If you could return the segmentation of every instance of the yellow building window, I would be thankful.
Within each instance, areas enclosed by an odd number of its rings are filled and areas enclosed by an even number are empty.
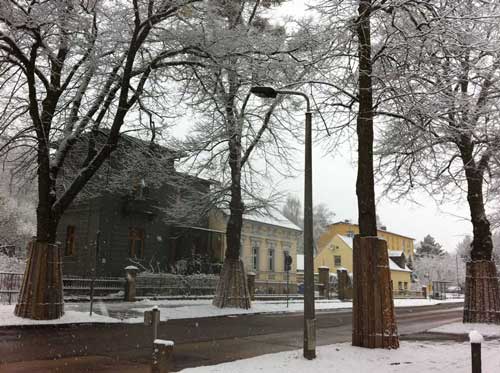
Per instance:
[[[335,255],[334,258],[334,264],[337,268],[338,267],[342,265],[341,260],[341,256]]]

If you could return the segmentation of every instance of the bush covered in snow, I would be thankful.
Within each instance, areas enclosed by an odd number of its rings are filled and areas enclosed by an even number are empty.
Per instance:
[[[23,273],[24,273],[25,268],[26,264],[26,260],[15,257],[11,257],[3,254],[0,254],[0,272]]]

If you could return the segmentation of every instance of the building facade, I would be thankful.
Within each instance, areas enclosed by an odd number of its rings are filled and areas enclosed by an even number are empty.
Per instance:
[[[212,257],[208,227],[208,215],[200,213],[205,202],[203,198],[210,194],[210,182],[175,171],[173,153],[167,149],[157,146],[153,148],[137,139],[124,135],[115,151],[89,183],[89,188],[65,211],[58,224],[57,239],[63,247],[63,274],[68,275],[88,276],[94,271],[100,276],[123,276],[125,266],[135,265],[144,270],[168,272],[177,271],[176,264],[181,259],[187,260],[193,256]],[[75,152],[68,156],[67,162],[79,163],[88,144],[77,144]],[[65,187],[63,178],[59,183],[59,188]]]
[[[295,260],[302,230],[279,213],[275,211],[272,216],[265,214],[251,213],[243,215],[243,220],[240,257],[244,263],[247,272],[254,272],[256,276],[256,290],[260,292],[283,293],[286,286],[287,274],[285,270],[285,255],[290,255],[293,259],[291,269],[288,274],[291,287],[290,292],[296,292],[296,272],[297,264]],[[226,249],[225,233],[228,217],[228,212],[222,209],[211,212],[210,217],[210,231],[220,234],[216,237],[212,237],[215,241],[212,246],[214,247],[214,253],[222,262]]]
[[[329,267],[331,272],[335,273],[339,269],[347,269],[351,274],[353,270],[353,236],[359,233],[359,227],[355,224],[347,222],[340,222],[329,225],[318,241],[318,253],[315,257],[314,262],[315,273],[318,271],[318,267],[323,266]],[[407,263],[413,260],[414,254],[413,238],[379,229],[378,236],[387,240],[390,273],[393,290],[403,292],[411,290],[412,276],[412,270],[408,267]]]
[[[408,261],[412,261],[414,258],[414,243],[415,239],[411,237],[396,233],[387,231],[384,226],[377,230],[378,237],[385,239],[387,243],[388,250],[395,251],[402,251]],[[329,225],[321,236],[318,241],[318,252],[320,252],[324,247],[328,245],[333,238],[337,235],[352,237],[357,234],[359,234],[359,229],[358,225],[347,221],[339,222]]]

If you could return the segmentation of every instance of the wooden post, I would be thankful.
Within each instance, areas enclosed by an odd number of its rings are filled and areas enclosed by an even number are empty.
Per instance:
[[[247,277],[248,289],[250,294],[251,300],[255,300],[255,282],[256,274],[253,272],[249,272],[247,273]]]
[[[134,302],[136,297],[136,277],[137,273],[139,270],[137,267],[133,266],[128,266],[125,268],[126,274],[126,276],[125,301]]]
[[[172,362],[174,342],[168,340],[154,339],[154,346],[152,358],[151,373],[166,373],[172,371]]]
[[[483,342],[483,338],[481,334],[474,330],[469,333],[469,337],[471,344],[471,355],[472,363],[471,361],[472,369],[472,373],[482,373],[481,360],[481,343]]]
[[[47,320],[60,318],[64,313],[61,255],[60,245],[54,244],[50,244],[33,240],[28,244],[28,259],[19,295],[18,302],[15,308],[15,315],[20,317],[41,320]]]
[[[363,237],[356,235],[354,239],[353,260],[353,333],[352,345],[356,346],[372,348],[399,348],[399,341],[395,317],[388,260],[387,242],[377,237]]]
[[[346,269],[338,269],[337,272],[337,279],[338,293],[338,297],[340,300],[344,300],[348,298],[349,298],[347,292],[349,278],[348,277],[348,273]]]
[[[323,285],[322,290],[322,296],[327,298],[328,300],[329,298],[330,291],[329,282],[329,267],[323,266],[321,266],[317,269],[319,269],[319,282]]]
[[[422,286],[422,294],[424,299],[427,299],[427,288],[426,286]]]
[[[155,341],[157,339],[158,335],[158,329],[160,321],[160,312],[157,306],[154,306],[152,312],[152,316],[153,336],[153,341]]]

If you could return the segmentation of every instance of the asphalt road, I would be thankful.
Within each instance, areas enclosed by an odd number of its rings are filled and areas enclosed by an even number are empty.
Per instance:
[[[0,328],[0,373],[28,372],[149,372],[149,364],[151,357],[152,329],[139,324],[85,324],[81,325],[68,325]],[[266,314],[171,320],[160,325],[158,338],[175,340],[174,369],[178,370],[188,367],[213,364],[275,352],[302,348],[302,313],[290,314]],[[460,320],[462,312],[455,303],[436,306],[400,308],[396,309],[399,332],[402,338],[416,339],[415,334],[446,323]],[[351,311],[324,311],[317,313],[317,345],[351,341]]]

